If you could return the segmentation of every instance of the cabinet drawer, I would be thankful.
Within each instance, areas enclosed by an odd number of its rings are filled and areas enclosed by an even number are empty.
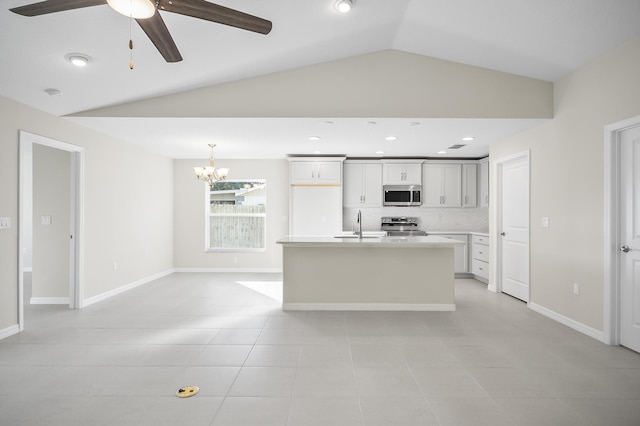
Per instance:
[[[472,242],[475,244],[480,244],[489,245],[489,238],[485,236],[473,235],[472,236]]]
[[[476,259],[472,259],[472,270],[471,272],[475,275],[483,278],[488,279],[489,271],[489,266],[488,262],[483,261]]]
[[[489,260],[489,247],[481,244],[474,243],[472,246],[472,258],[486,262],[490,261]]]

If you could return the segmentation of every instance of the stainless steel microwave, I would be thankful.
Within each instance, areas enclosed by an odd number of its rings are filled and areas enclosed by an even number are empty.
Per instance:
[[[421,195],[422,189],[421,185],[383,185],[383,206],[421,206]]]

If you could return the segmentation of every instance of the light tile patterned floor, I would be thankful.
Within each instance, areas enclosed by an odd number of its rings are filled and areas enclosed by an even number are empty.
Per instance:
[[[28,306],[26,331],[0,341],[0,425],[262,425],[458,425],[640,425],[640,355],[621,347],[609,347],[525,308],[525,304],[505,295],[487,292],[485,285],[473,280],[456,281],[457,312],[283,312],[271,295],[278,293],[278,274],[183,274],[176,273],[77,312],[58,306]],[[199,395],[185,399],[175,398],[175,391],[186,385],[200,386]]]

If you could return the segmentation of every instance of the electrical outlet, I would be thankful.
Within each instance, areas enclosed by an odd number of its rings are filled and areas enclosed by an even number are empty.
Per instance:
[[[577,296],[581,295],[580,294],[580,284],[578,283],[574,283],[573,286],[573,294]]]

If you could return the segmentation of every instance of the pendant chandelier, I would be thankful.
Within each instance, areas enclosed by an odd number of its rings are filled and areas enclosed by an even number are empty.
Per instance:
[[[208,144],[211,149],[211,153],[209,159],[209,166],[199,167],[194,167],[194,171],[197,179],[205,181],[212,187],[214,186],[216,182],[226,179],[228,174],[229,170],[228,168],[214,168],[214,159],[213,150],[216,145],[214,144]]]

